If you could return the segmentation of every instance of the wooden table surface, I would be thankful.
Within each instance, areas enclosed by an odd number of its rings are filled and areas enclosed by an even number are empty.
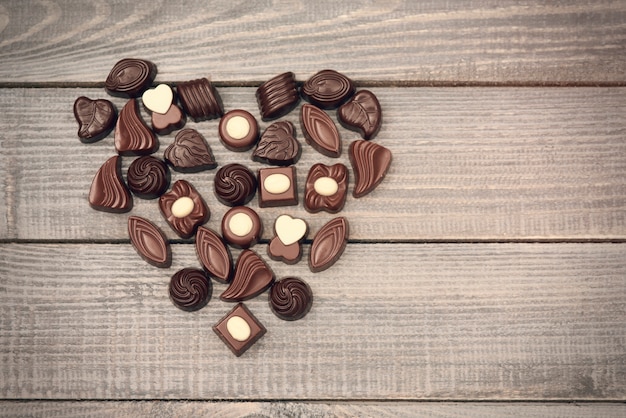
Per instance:
[[[625,416],[626,388],[626,2],[622,0],[573,1],[431,0],[418,1],[320,2],[182,1],[4,1],[0,10],[0,415],[15,416],[520,416]],[[192,240],[179,240],[160,215],[155,201],[136,199],[131,214],[146,217],[163,229],[172,243],[173,267],[159,270],[142,261],[131,246],[126,229],[127,214],[101,213],[90,208],[86,197],[95,171],[115,152],[112,136],[91,145],[79,142],[72,107],[76,97],[109,98],[120,110],[126,99],[108,97],[102,86],[115,61],[127,57],[148,59],[158,66],[156,82],[173,83],[210,76],[227,109],[244,108],[261,120],[254,93],[260,83],[284,71],[293,71],[301,82],[325,67],[338,70],[379,96],[385,123],[374,141],[392,150],[394,160],[385,181],[371,194],[357,200],[350,195],[343,212],[352,227],[346,251],[337,265],[313,275],[304,261],[292,266],[267,260],[277,277],[298,276],[310,283],[315,298],[312,310],[302,321],[284,322],[270,312],[265,294],[246,303],[269,332],[247,352],[237,359],[210,329],[232,306],[217,297],[226,286],[216,283],[209,306],[192,314],[180,311],[167,299],[169,277],[181,267],[199,267]],[[309,167],[316,162],[349,164],[347,145],[359,135],[341,128],[343,151],[340,159],[325,158],[304,143],[296,110],[283,119],[295,122],[304,151],[297,165],[300,194]],[[240,161],[255,170],[262,166],[245,153],[228,152],[217,139],[217,120],[186,124],[205,135],[220,165]],[[217,230],[225,210],[212,193],[214,170],[192,174],[172,173],[173,180],[188,179],[206,199],[213,214],[206,226]],[[334,214],[307,214],[301,203],[296,207],[258,210],[267,232],[281,212],[308,219],[312,237]],[[175,135],[160,136],[159,156]],[[270,235],[253,249],[264,255]],[[124,172],[133,158],[123,157]]]

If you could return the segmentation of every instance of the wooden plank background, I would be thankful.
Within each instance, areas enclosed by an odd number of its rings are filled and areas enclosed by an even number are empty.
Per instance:
[[[0,3],[0,332],[0,416],[187,416],[192,413],[228,416],[519,416],[625,416],[626,388],[626,1],[434,1],[305,2],[97,1],[30,1]],[[335,68],[376,93],[384,109],[384,125],[376,140],[390,149],[395,157],[387,178],[375,192],[361,199],[349,198],[343,213],[351,222],[350,242],[338,265],[313,275],[303,262],[291,267],[268,260],[278,278],[294,274],[312,286],[316,303],[307,318],[293,323],[282,322],[269,311],[265,294],[247,303],[268,329],[268,334],[241,358],[235,358],[209,329],[231,307],[217,298],[225,286],[214,283],[213,299],[206,308],[191,315],[175,309],[166,297],[168,278],[179,268],[198,265],[191,241],[177,239],[160,215],[155,202],[136,199],[132,213],[155,221],[173,242],[174,264],[170,269],[156,269],[141,261],[128,242],[125,216],[90,210],[86,200],[91,180],[100,164],[115,153],[111,137],[90,145],[79,143],[71,107],[78,96],[107,97],[102,83],[114,63],[124,57],[147,58],[159,66],[157,82],[174,83],[204,76],[214,79],[227,109],[244,108],[259,116],[253,92],[259,83],[283,71],[294,71],[301,82],[320,69]],[[187,124],[205,134],[219,163],[242,162],[256,170],[249,153],[226,152],[217,139],[217,121]],[[213,171],[172,176],[192,181],[213,210],[208,226],[217,229],[225,209],[212,194]],[[334,162],[304,144],[296,111],[284,118],[295,123],[304,151],[297,170],[300,189],[313,162]],[[312,236],[331,215],[305,213],[301,203],[288,211],[309,221]],[[283,209],[260,210],[266,232]],[[348,164],[347,146],[358,134],[341,129],[344,153],[338,161]],[[162,135],[159,156],[173,139]],[[265,255],[265,241],[254,249]],[[125,100],[112,98],[119,110]],[[133,158],[122,159],[125,170]]]

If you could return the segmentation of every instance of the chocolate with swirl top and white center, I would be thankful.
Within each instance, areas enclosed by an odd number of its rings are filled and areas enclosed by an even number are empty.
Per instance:
[[[313,300],[313,294],[309,285],[301,279],[293,277],[288,277],[277,281],[273,284],[269,294],[269,304],[272,311],[275,315],[281,319],[289,321],[294,321],[302,318],[310,311]]]
[[[185,311],[196,311],[207,305],[211,297],[212,290],[212,286],[210,281],[202,270],[190,268],[185,268],[175,273],[171,278],[169,286],[169,296],[174,305]]]

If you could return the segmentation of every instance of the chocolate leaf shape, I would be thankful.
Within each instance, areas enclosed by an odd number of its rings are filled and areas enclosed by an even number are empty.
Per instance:
[[[120,112],[118,120],[115,129],[115,145],[116,149],[120,155],[145,155],[154,153],[158,149],[159,144],[153,132],[143,121],[140,115],[137,100],[133,98],[129,100]]]
[[[165,150],[164,159],[177,171],[190,173],[210,169],[216,168],[217,164],[210,148],[203,136],[199,132],[194,129],[185,129],[178,132],[173,143]]]
[[[382,113],[380,104],[374,94],[367,90],[361,90],[349,101],[339,108],[338,113],[338,118],[341,124],[348,129],[359,131],[363,138],[368,140],[374,137],[379,130],[382,122]]]
[[[75,101],[73,109],[75,118],[79,124],[78,136],[82,142],[88,143],[92,143],[102,139],[108,135],[115,125],[117,114],[114,106],[110,101],[102,99],[93,100],[85,96],[81,96]]]
[[[294,127],[292,123],[287,121],[280,121],[272,124],[264,131],[253,155],[253,159],[257,161],[273,165],[287,166],[296,163],[299,159],[301,150],[299,142],[294,137]]]
[[[93,179],[89,194],[89,202],[92,208],[103,211],[117,213],[127,212],[132,209],[133,201],[130,192],[123,181],[121,173],[121,158],[118,156],[113,156],[106,161],[99,169]]]
[[[341,152],[341,142],[339,134],[335,125],[331,118],[322,110],[312,105],[304,104],[301,109],[300,117],[303,130],[307,143],[324,155],[335,158],[340,156]]]
[[[347,218],[342,217],[338,217],[331,220],[320,229],[313,240],[309,255],[309,267],[312,272],[320,272],[329,268],[338,260],[343,253],[347,244],[349,229]]]
[[[162,231],[155,225],[146,219],[136,216],[130,216],[128,219],[128,230],[131,243],[140,256],[147,262],[157,267],[166,268],[171,265],[171,249],[167,240]]]
[[[231,255],[220,236],[210,229],[203,227],[199,227],[196,236],[195,246],[198,258],[204,267],[211,276],[217,280],[226,283],[230,281],[232,273],[232,260]]]
[[[373,142],[362,140],[358,140],[350,143],[349,154],[355,177],[355,183],[353,191],[353,197],[358,198],[363,196],[373,191],[383,179],[387,172],[392,160],[392,156],[391,151],[384,147]]]
[[[274,280],[273,273],[264,261],[252,250],[243,250],[236,263],[235,275],[229,287],[221,294],[220,298],[225,301],[231,302],[236,301],[243,301],[255,297],[270,287]]]

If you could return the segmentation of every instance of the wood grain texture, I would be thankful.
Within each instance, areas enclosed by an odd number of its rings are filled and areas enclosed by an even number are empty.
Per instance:
[[[147,58],[159,65],[159,80],[182,81],[209,75],[216,81],[230,83],[258,83],[284,71],[294,71],[302,81],[318,70],[329,67],[344,72],[352,78],[377,83],[442,83],[563,84],[626,83],[626,3],[622,1],[535,1],[467,0],[452,2],[428,1],[369,1],[358,4],[337,1],[237,2],[222,0],[212,2],[175,0],[144,2],[125,2],[94,0],[77,4],[70,1],[13,1],[0,4],[0,83],[103,82],[114,62],[125,57]]]
[[[213,298],[206,308],[191,314],[176,309],[167,298],[168,277],[179,268],[198,265],[192,244],[173,245],[174,265],[164,271],[145,264],[128,244],[0,244],[0,397],[12,399],[75,399],[354,400],[554,400],[626,400],[626,244],[588,244],[350,244],[337,265],[319,274],[310,273],[303,262],[292,267],[269,261],[277,277],[296,275],[309,282],[315,296],[313,310],[302,320],[291,323],[279,320],[271,312],[263,295],[246,303],[269,332],[241,358],[235,358],[209,328],[233,306],[216,298],[226,285],[214,284]]]
[[[108,401],[104,402],[92,401],[60,402],[38,401],[30,402],[0,401],[0,416],[16,418],[58,417],[67,418],[78,417],[82,418],[119,417],[149,417],[153,418],[218,416],[225,418],[247,417],[264,418],[287,418],[296,417],[339,418],[346,417],[372,418],[455,417],[499,418],[508,417],[515,418],[522,416],[529,418],[547,417],[552,418],[622,417],[626,414],[626,406],[622,404],[605,403],[485,403],[413,402],[351,402],[324,403],[286,402],[213,402],[166,401],[153,402],[139,401]]]
[[[384,124],[375,141],[391,149],[394,159],[386,180],[371,194],[357,200],[350,195],[343,213],[349,214],[352,240],[524,240],[595,239],[618,240],[626,238],[626,96],[624,88],[492,88],[374,88],[384,110]],[[6,215],[0,219],[1,240],[127,240],[125,215],[101,213],[89,208],[87,197],[93,176],[102,163],[115,153],[112,136],[94,144],[81,144],[76,136],[77,124],[71,111],[74,100],[82,94],[95,98],[107,96],[101,89],[0,89],[1,128],[0,147],[0,170],[6,170],[0,184],[0,210]],[[344,148],[340,159],[325,158],[305,143],[295,110],[284,119],[294,122],[304,152],[296,167],[301,203],[296,207],[264,209],[261,214],[269,240],[276,216],[287,211],[310,221],[312,234],[332,216],[325,214],[308,215],[302,204],[303,187],[309,167],[319,161],[331,164],[340,161],[350,167],[347,145],[359,135],[340,127]],[[252,151],[238,154],[224,149],[217,136],[218,120],[186,124],[199,130],[208,141],[220,165],[238,161],[256,170],[264,165],[251,161]],[[218,229],[225,207],[212,195],[215,170],[192,174],[173,173],[173,179],[189,179],[208,202],[213,215],[207,226]],[[242,108],[250,111],[260,120],[253,88],[219,88],[226,109]],[[171,238],[176,238],[161,216],[155,201],[136,199],[132,214],[146,217],[158,223]],[[162,136],[158,157],[173,140],[173,135]],[[133,158],[123,158],[124,173]],[[125,101],[113,99],[119,109]],[[349,190],[353,189],[354,179],[351,174]],[[256,197],[250,205],[258,209]]]

